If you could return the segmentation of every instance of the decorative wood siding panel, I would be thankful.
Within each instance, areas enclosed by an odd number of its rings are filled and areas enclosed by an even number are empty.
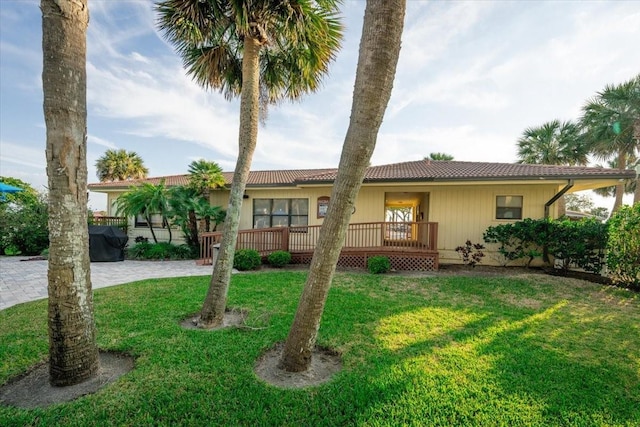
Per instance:
[[[508,220],[495,220],[495,200],[497,195],[523,195],[523,218],[542,218],[544,214],[544,205],[558,190],[556,185],[539,186],[495,185],[497,186],[458,186],[434,188],[430,195],[430,206],[429,221],[439,222],[438,247],[442,262],[459,262],[459,258],[455,252],[456,247],[463,244],[466,240],[470,240],[474,243],[483,243],[482,237],[483,233],[489,226],[513,222]],[[485,262],[491,263],[488,258]]]
[[[378,222],[384,221],[385,207],[385,193],[384,189],[372,187],[363,186],[360,191],[356,200],[356,211],[351,218],[351,222],[355,223]]]

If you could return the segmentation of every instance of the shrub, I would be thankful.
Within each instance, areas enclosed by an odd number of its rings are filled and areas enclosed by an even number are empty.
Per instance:
[[[594,218],[589,218],[579,221],[562,220],[551,222],[547,240],[548,253],[563,261],[561,267],[564,271],[569,269],[571,265],[575,265],[589,272],[598,273],[602,270],[605,262],[605,250],[608,238],[607,225]]]
[[[290,263],[292,258],[290,253],[286,251],[278,250],[280,251],[275,251],[270,254],[267,259],[270,265],[276,268],[281,268]]]
[[[149,241],[150,240],[146,237],[140,235],[135,237],[135,242],[136,244],[141,243],[148,243]]]
[[[477,264],[481,262],[482,258],[485,256],[481,249],[485,249],[484,245],[477,243],[473,243],[468,239],[463,246],[459,246],[455,249],[461,257],[463,263],[473,267]]]
[[[640,203],[637,203],[631,207],[625,206],[616,212],[608,222],[609,228],[609,238],[607,246],[607,265],[609,269],[612,280],[618,285],[633,289],[640,290]]]
[[[580,221],[560,220],[551,221],[546,219],[533,220],[528,219],[510,224],[503,224],[487,228],[483,236],[485,242],[498,244],[498,251],[506,260],[505,264],[512,260],[523,258],[528,258],[527,263],[528,267],[534,258],[542,255],[542,248],[547,247],[547,253],[562,261],[560,266],[563,270],[567,270],[573,265],[593,273],[599,273],[604,265],[604,252],[607,240],[607,225],[594,218],[588,218]]]
[[[193,259],[198,256],[194,254],[192,248],[188,245],[182,244],[184,245],[172,245],[170,252],[170,259],[175,260],[180,260]]]
[[[167,242],[160,242],[156,244],[151,244],[147,253],[146,254],[148,259],[171,259],[171,244]]]
[[[235,252],[234,259],[233,267],[238,270],[243,271],[252,270],[258,268],[261,264],[261,257],[258,251],[251,249],[240,249]]]
[[[132,247],[127,249],[127,257],[130,259],[164,260],[169,259],[174,260],[189,259],[193,259],[191,248],[186,245],[176,245],[166,242],[162,242],[155,244],[148,243],[147,241],[141,241]]]
[[[4,252],[8,255],[15,255],[19,254],[26,255],[39,255],[43,250],[49,246],[48,229],[48,221],[47,204],[44,198],[41,197],[29,204],[21,204],[9,205],[5,203],[0,204],[0,253]]]
[[[388,272],[391,268],[391,264],[389,258],[385,256],[372,256],[367,261],[367,266],[370,273],[375,274],[383,274]]]
[[[502,264],[505,265],[512,261],[523,258],[527,258],[526,266],[529,267],[534,258],[542,256],[542,248],[546,241],[546,237],[549,226],[549,220],[540,220],[526,219],[513,223],[503,224],[488,227],[483,236],[484,243],[498,244],[498,253],[502,256],[503,260]]]
[[[133,246],[128,248],[126,251],[127,257],[131,259],[148,259],[148,253],[152,245],[147,242],[140,242]]]

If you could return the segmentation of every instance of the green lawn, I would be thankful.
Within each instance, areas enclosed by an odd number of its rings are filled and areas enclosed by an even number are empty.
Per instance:
[[[24,410],[0,406],[0,425],[82,426],[87,425],[184,425],[309,426],[364,425],[381,426],[418,425],[547,426],[640,425],[640,294],[551,276],[532,275],[525,278],[375,276],[367,274],[338,273],[331,290],[319,336],[319,343],[342,352],[343,369],[332,381],[319,387],[299,390],[283,390],[268,385],[257,378],[252,369],[261,353],[287,336],[306,274],[298,272],[264,272],[233,276],[228,305],[250,310],[248,324],[256,328],[212,331],[183,330],[177,322],[200,309],[208,284],[208,277],[152,280],[95,291],[95,305],[99,344],[102,349],[125,351],[136,357],[136,369],[98,393],[46,409]],[[0,311],[0,384],[47,357],[46,301],[38,301]]]

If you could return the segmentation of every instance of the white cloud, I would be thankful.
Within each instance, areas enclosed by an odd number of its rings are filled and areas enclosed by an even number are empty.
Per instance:
[[[470,125],[449,127],[430,127],[423,130],[407,132],[382,131],[378,137],[378,142],[372,160],[372,164],[376,165],[422,159],[433,152],[443,152],[454,156],[455,160],[466,161],[513,162],[515,158],[515,147],[510,138],[495,132],[487,132]]]
[[[9,142],[2,141],[0,144],[0,161],[3,163],[11,163],[37,169],[46,169],[45,147],[43,145],[42,149],[37,149]]]
[[[94,135],[89,134],[87,140],[88,144],[94,144],[105,147],[108,149],[115,149],[119,148],[116,145],[109,141],[98,137]]]
[[[402,39],[402,51],[399,64],[400,68],[416,73],[433,61],[446,53],[452,43],[459,37],[468,33],[494,6],[492,2],[470,2],[429,2],[425,3],[409,2],[406,15],[406,21]]]

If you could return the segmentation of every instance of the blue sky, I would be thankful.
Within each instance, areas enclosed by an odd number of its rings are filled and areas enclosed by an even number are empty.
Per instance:
[[[510,162],[516,161],[516,141],[524,129],[555,119],[578,119],[582,105],[606,85],[628,80],[640,71],[640,4],[636,1],[409,1],[400,60],[391,99],[372,160],[372,165],[420,159],[432,152],[447,152],[458,160]],[[227,171],[234,168],[237,151],[238,101],[228,102],[217,92],[205,91],[186,76],[179,58],[156,30],[152,0],[89,0],[90,20],[87,37],[88,105],[88,152],[89,182],[97,182],[94,164],[107,148],[123,148],[140,154],[152,176],[186,173],[189,162],[201,158],[216,161]],[[346,0],[342,7],[346,30],[344,44],[321,90],[296,102],[271,107],[266,124],[259,129],[258,146],[253,162],[253,170],[336,167],[349,120],[358,48],[365,2]],[[0,0],[0,175],[19,178],[42,190],[46,186],[44,121],[42,110],[41,14],[38,0]],[[104,196],[91,193],[90,208],[104,209]],[[610,208],[613,202],[605,201],[601,205]]]

